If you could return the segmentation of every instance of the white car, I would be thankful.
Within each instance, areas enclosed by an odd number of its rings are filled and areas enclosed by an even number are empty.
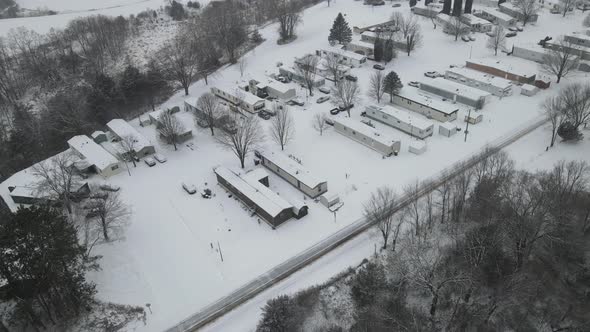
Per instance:
[[[434,71],[429,71],[425,73],[424,72],[424,76],[431,78],[435,78],[440,76],[440,74],[438,72]]]
[[[196,193],[196,191],[197,191],[195,186],[191,184],[187,183],[182,183],[182,187],[188,194],[192,195]]]
[[[144,163],[148,165],[150,167],[152,167],[156,165],[156,161],[151,157],[148,157],[144,159]]]
[[[470,41],[475,41],[476,39],[473,35],[469,35],[468,37]]]
[[[154,154],[154,159],[161,163],[165,163],[167,160],[168,159],[164,156],[158,153]]]
[[[513,32],[517,32],[519,30],[515,27],[509,27],[508,30]]]
[[[319,91],[325,94],[330,94],[331,92],[331,90],[329,88],[325,87],[321,87],[317,89],[319,90]]]
[[[415,81],[410,81],[408,84],[408,86],[419,88],[420,86],[419,82]]]
[[[120,190],[120,187],[116,185],[110,184],[104,183],[106,184],[102,184],[98,187],[102,190],[105,191],[113,192],[116,192]]]

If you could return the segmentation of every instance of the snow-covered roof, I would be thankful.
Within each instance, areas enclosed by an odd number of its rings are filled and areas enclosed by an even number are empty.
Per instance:
[[[363,31],[365,32],[361,33],[361,36],[366,36],[370,37],[377,38],[377,33],[370,31]]]
[[[286,84],[280,82],[273,79],[269,77],[256,77],[252,76],[251,79],[257,82],[257,87],[260,88],[265,88],[267,87],[272,89],[282,94],[285,94],[290,92],[290,90],[294,90],[294,89]]]
[[[391,146],[396,143],[401,141],[385,133],[383,133],[367,125],[360,122],[355,121],[349,118],[339,118],[332,120],[336,123],[367,136],[380,143],[387,146]]]
[[[135,141],[134,148],[137,152],[148,146],[152,146],[150,142],[126,121],[122,119],[114,119],[107,123],[107,127],[117,136],[122,139],[129,136],[134,138]]]
[[[583,33],[572,33],[570,34],[566,34],[565,37],[571,38],[584,40],[586,41],[590,41],[590,36]]]
[[[69,146],[74,150],[80,154],[90,164],[96,167],[101,170],[105,170],[113,165],[118,163],[118,160],[99,145],[92,140],[86,135],[79,135],[71,138],[68,142]]]
[[[396,107],[387,105],[388,106],[383,106],[369,105],[366,109],[372,109],[388,115],[397,119],[403,122],[421,130],[426,130],[434,125],[432,123],[424,119],[419,116],[404,110],[402,110]]]
[[[533,85],[529,84],[523,84],[521,87],[521,89],[526,91],[533,92],[539,90],[539,88]]]
[[[421,91],[414,88],[402,88],[397,95],[404,98],[411,100],[415,102],[431,108],[445,114],[450,114],[458,112],[459,108],[455,105],[450,103],[445,102],[433,96],[424,93],[418,92]]]
[[[242,100],[245,103],[249,105],[255,105],[260,102],[264,103],[264,99],[262,99],[252,94],[247,92],[241,91],[242,92],[239,97],[235,92],[235,91],[236,90],[232,91],[231,90],[218,87],[216,88],[222,91],[226,94],[233,97],[233,98]]]
[[[282,170],[310,188],[314,188],[322,183],[328,182],[325,179],[317,177],[304,167],[300,164],[286,156],[283,153],[270,150],[263,151],[258,151],[263,157],[271,162],[277,166]]]
[[[503,7],[511,11],[519,13],[522,11],[520,9],[510,2],[505,2],[498,5],[501,7]],[[532,13],[531,17],[532,16],[538,15],[536,13]]]
[[[445,79],[440,77],[436,78],[422,81],[420,84],[421,86],[426,85],[432,86],[444,91],[452,93],[468,98],[472,100],[476,100],[490,96],[490,93],[458,83],[451,81]]]
[[[450,131],[452,130],[456,130],[456,126],[455,124],[446,122],[447,123],[439,123],[439,127],[441,127],[445,128],[445,129]]]
[[[163,112],[163,109],[158,109],[158,110],[150,112],[149,115],[150,117],[156,119],[157,121]]]
[[[410,141],[409,142],[409,146],[410,146],[416,149],[422,149],[426,147],[426,142],[421,140],[412,140]]]
[[[293,205],[289,203],[257,180],[257,174],[250,176],[247,174],[241,176],[229,169],[224,167],[218,167],[213,171],[222,178],[262,209],[272,216],[275,217],[285,209],[292,209]]]
[[[353,52],[342,49],[335,46],[324,49],[323,51],[329,52],[340,55],[340,56],[345,57],[359,61],[361,61],[366,60],[366,56]]]
[[[492,67],[502,71],[523,77],[532,77],[536,75],[536,72],[528,71],[524,69],[520,66],[514,66],[506,62],[503,62],[496,59],[485,58],[481,59],[477,59],[473,60],[472,59],[465,61],[467,62],[484,66]]]
[[[484,12],[487,14],[503,21],[509,22],[510,21],[516,20],[515,18],[509,15],[499,11],[498,9],[490,8],[482,8],[482,12]]]
[[[541,53],[545,53],[546,48],[544,48],[541,46],[535,43],[520,43],[516,44],[513,44],[513,48],[514,47],[527,50],[529,51]]]
[[[352,45],[354,46],[366,48],[372,49],[374,48],[374,44],[365,41],[359,40],[355,40],[348,43],[348,45]]]
[[[198,98],[194,97],[190,98],[188,98],[184,100],[185,103],[195,108],[197,108],[197,106]]]
[[[463,68],[455,67],[447,70],[447,74],[454,75],[462,76],[482,83],[496,87],[503,90],[508,89],[512,87],[512,82],[509,80],[489,74],[484,73],[479,71],[467,68]]]
[[[91,136],[92,138],[96,138],[101,135],[105,135],[105,132],[101,131],[96,131],[92,133]]]
[[[466,13],[468,14],[463,14],[461,17],[465,19],[467,21],[472,25],[478,24],[483,25],[491,25],[492,23],[482,18],[476,16],[472,14]]]

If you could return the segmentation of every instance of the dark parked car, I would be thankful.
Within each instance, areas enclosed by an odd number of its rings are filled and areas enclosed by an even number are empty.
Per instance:
[[[515,32],[509,32],[507,33],[506,33],[505,37],[509,38],[514,37],[518,34]]]
[[[352,104],[347,107],[345,107],[341,105],[338,106],[338,109],[341,111],[339,112],[343,112],[353,108],[354,106],[354,104]]]
[[[258,112],[258,116],[263,119],[265,120],[269,120],[271,118],[271,114],[263,110],[262,110]]]
[[[379,64],[376,64],[372,67],[375,69],[380,70],[384,70],[385,68],[384,66]]]
[[[351,75],[346,75],[345,78],[346,79],[353,82],[357,82],[358,80],[359,79],[355,76]]]
[[[340,112],[340,108],[334,108],[330,110],[330,114],[335,115],[336,115]]]

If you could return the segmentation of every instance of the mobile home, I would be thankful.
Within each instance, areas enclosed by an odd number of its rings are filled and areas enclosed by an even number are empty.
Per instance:
[[[491,95],[490,93],[474,88],[438,77],[433,79],[423,80],[420,84],[420,89],[429,93],[431,93],[453,101],[477,108],[477,109],[481,109],[489,99]]]
[[[70,149],[79,157],[86,162],[91,171],[99,175],[106,177],[119,173],[122,169],[120,162],[116,158],[87,136],[85,135],[79,135],[71,138],[68,142]]]
[[[265,107],[265,103],[264,99],[262,99],[250,93],[237,89],[233,91],[226,89],[221,89],[216,87],[212,87],[210,91],[219,98],[229,102],[234,106],[238,107],[247,112],[253,114],[257,113]]]
[[[504,97],[512,95],[513,89],[513,85],[511,81],[489,74],[487,74],[474,70],[466,68],[459,68],[455,67],[446,71],[445,75],[445,79],[457,82],[481,90],[486,91],[498,97]]]
[[[366,116],[394,128],[418,138],[423,139],[433,135],[433,124],[417,115],[414,115],[407,111],[402,110],[393,106],[382,106],[370,105],[365,108]]]
[[[457,118],[458,108],[457,106],[449,102],[445,102],[433,96],[428,95],[412,88],[403,88],[396,94],[394,94],[392,100],[394,104],[436,120],[440,122],[444,122],[453,121]]]
[[[358,67],[362,65],[367,62],[367,57],[363,55],[353,52],[345,50],[340,48],[332,47],[332,48],[317,50],[316,55],[327,58],[330,57],[337,59],[338,62],[347,65],[347,66]]]
[[[334,127],[335,131],[372,149],[380,153],[385,156],[390,156],[399,153],[401,146],[401,142],[388,135],[366,125],[360,122],[355,121],[349,118],[341,118],[337,119],[334,119]]]
[[[518,67],[495,59],[481,59],[477,60],[466,60],[466,67],[496,76],[521,83],[534,84],[536,77],[536,73]]]
[[[155,153],[155,149],[154,145],[134,128],[126,121],[122,119],[114,119],[107,123],[108,130],[120,141],[128,138],[132,138],[134,142],[133,147],[134,152],[135,156],[140,158],[151,154]]]

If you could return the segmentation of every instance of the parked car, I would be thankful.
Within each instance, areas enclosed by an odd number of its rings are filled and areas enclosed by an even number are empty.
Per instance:
[[[509,38],[514,37],[518,34],[515,32],[509,32],[507,33],[506,33],[505,37]]]
[[[191,184],[182,182],[182,187],[188,194],[192,195],[196,193],[196,191],[197,191],[195,186]]]
[[[337,115],[340,111],[340,109],[338,108],[334,108],[330,110],[330,114],[335,115]]]
[[[316,102],[316,103],[321,104],[319,103],[323,103],[329,100],[331,98],[328,96],[323,96],[319,98],[318,98]]]
[[[150,167],[152,167],[156,165],[156,161],[151,157],[148,157],[144,159],[144,163],[148,165]]]
[[[104,191],[115,192],[116,192],[120,190],[120,187],[116,185],[110,184],[102,184],[98,187],[102,190]]]
[[[470,41],[475,41],[476,40],[475,36],[471,35],[468,36],[468,37]]]
[[[346,79],[353,82],[357,82],[358,80],[359,79],[355,76],[351,75],[346,75],[345,78]]]
[[[419,88],[420,86],[419,82],[415,81],[410,81],[408,84],[409,86]]]
[[[325,121],[325,123],[331,126],[334,126],[334,121],[330,118],[326,118]]]
[[[163,163],[167,162],[167,158],[161,154],[157,153],[153,155],[154,159],[161,163]]]
[[[375,69],[380,70],[384,70],[385,68],[384,66],[379,64],[376,64],[372,67]]]
[[[203,198],[210,199],[212,195],[212,191],[211,190],[206,188],[207,189],[205,189],[201,191],[201,195]]]
[[[517,32],[519,30],[515,27],[509,27],[508,30],[513,32]]]
[[[401,7],[401,4],[397,3],[396,3],[392,5],[392,7],[397,8],[397,7]]]
[[[463,35],[462,37],[461,35],[461,40],[465,42],[469,42],[470,40],[469,36],[465,35]]]
[[[486,32],[486,35],[490,37],[494,37],[495,35],[493,31],[488,31],[490,32]]]
[[[282,76],[278,76],[277,79],[277,81],[284,83],[287,83],[288,82],[287,78],[286,78]]]
[[[271,114],[264,110],[261,110],[257,113],[259,117],[265,120],[269,120],[271,118]]]
[[[425,73],[424,72],[424,76],[428,77],[433,78],[439,77],[441,75],[438,72],[434,71],[429,71]]]
[[[303,106],[304,106],[305,102],[297,98],[294,98],[290,100],[289,99],[288,104],[292,105]]]
[[[517,31],[522,32],[524,29],[522,26],[516,26]]]
[[[319,91],[325,94],[330,94],[331,92],[331,90],[329,88],[325,87],[321,87],[317,89],[319,90]]]
[[[354,106],[354,104],[352,104],[347,107],[342,106],[344,105],[339,105],[338,108],[340,111],[341,112],[343,112],[353,108]]]

